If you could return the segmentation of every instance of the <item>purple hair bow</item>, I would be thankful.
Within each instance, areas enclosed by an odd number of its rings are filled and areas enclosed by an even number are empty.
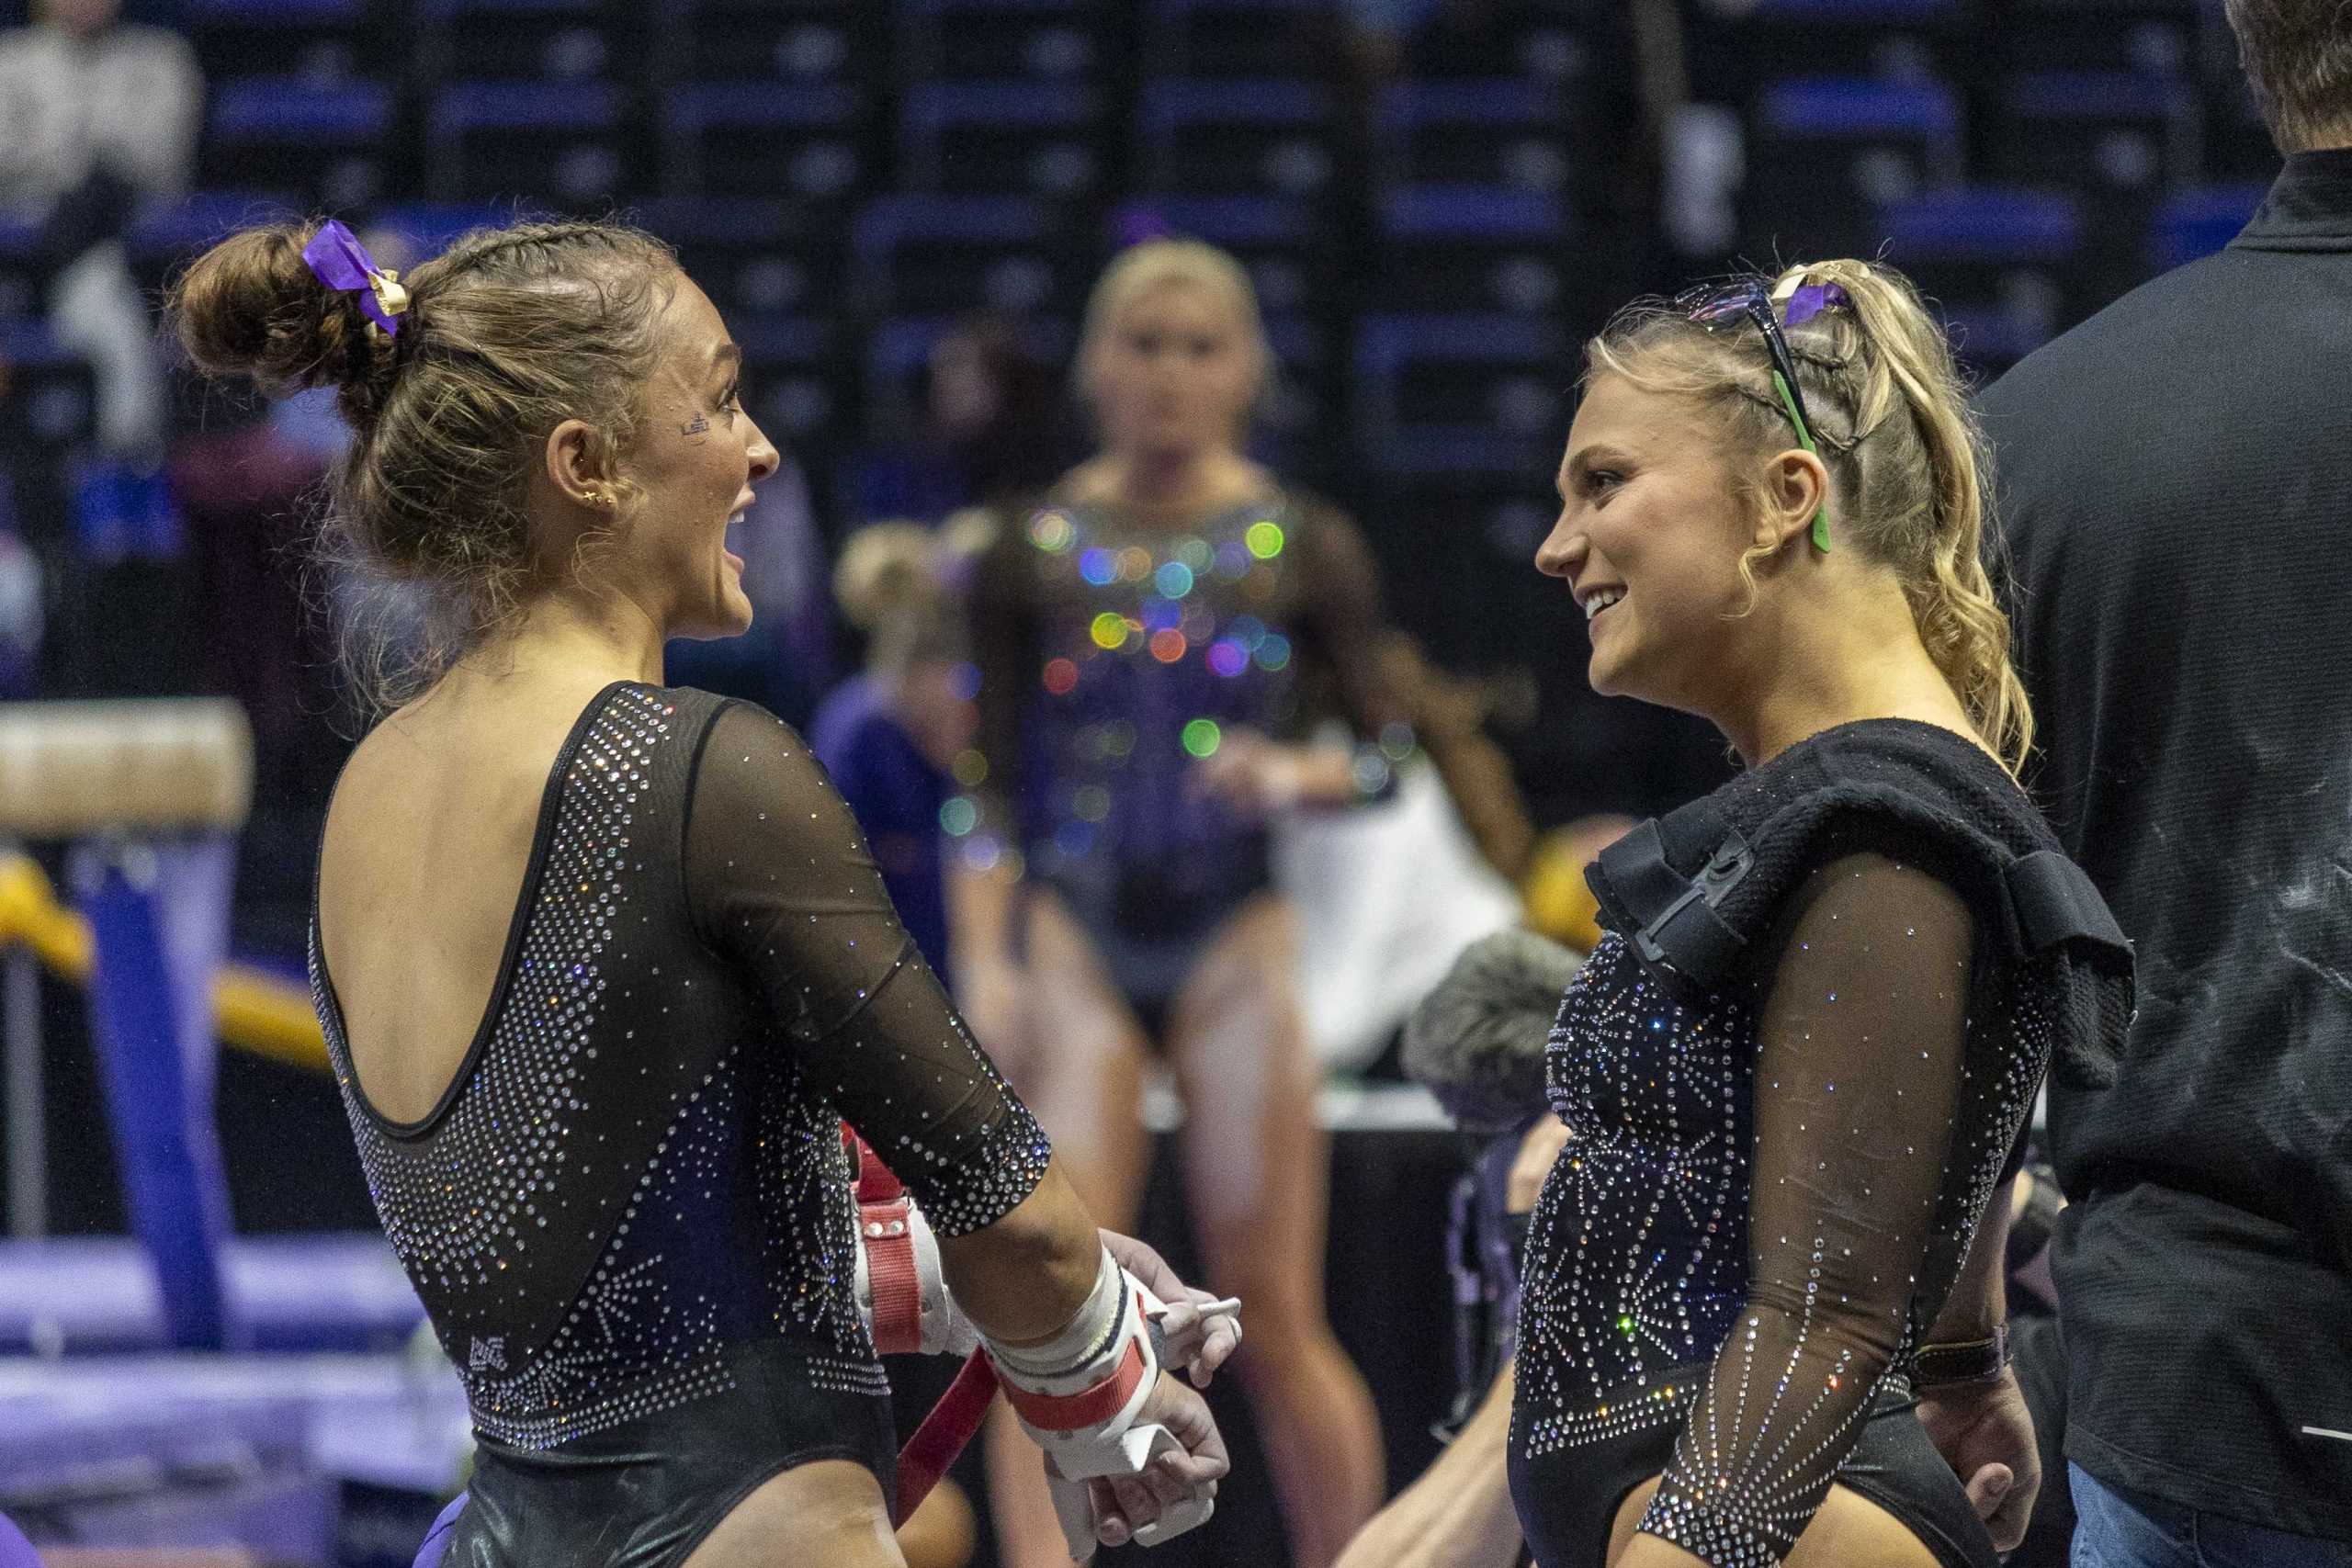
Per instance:
[[[302,251],[303,259],[322,283],[331,290],[358,293],[361,310],[388,334],[397,335],[399,316],[409,308],[409,296],[394,270],[379,267],[353,233],[342,221],[331,220],[322,225]]]
[[[1829,309],[1838,308],[1851,309],[1850,298],[1841,285],[1831,282],[1818,285],[1807,284],[1797,288],[1789,296],[1783,310],[1783,320],[1789,327],[1798,326]]]

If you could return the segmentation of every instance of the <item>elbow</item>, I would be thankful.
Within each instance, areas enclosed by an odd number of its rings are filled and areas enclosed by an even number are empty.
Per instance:
[[[1015,1342],[1051,1336],[1065,1326],[1092,1291],[1101,1264],[1102,1243],[1091,1218],[1056,1163],[1023,1201],[993,1223],[962,1235],[939,1240],[942,1266],[951,1290],[974,1322],[990,1337]]]
[[[1886,1373],[1906,1337],[1908,1302],[1892,1301],[1841,1289],[1838,1281],[1826,1277],[1817,1282],[1760,1281],[1750,1288],[1737,1333],[1815,1348],[1817,1354],[1838,1362],[1846,1371],[1873,1383]],[[1808,1295],[1807,1282],[1818,1287]]]

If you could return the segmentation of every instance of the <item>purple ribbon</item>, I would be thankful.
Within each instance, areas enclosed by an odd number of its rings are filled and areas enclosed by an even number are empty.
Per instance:
[[[1829,309],[1838,308],[1851,309],[1850,298],[1841,285],[1831,282],[1819,285],[1807,284],[1795,289],[1788,299],[1783,313],[1784,324],[1792,327],[1800,325]]]
[[[397,273],[379,267],[349,229],[339,220],[331,220],[322,225],[305,247],[301,256],[320,281],[331,290],[357,293],[362,311],[388,334],[397,335],[399,313],[407,308],[407,291],[397,283]]]

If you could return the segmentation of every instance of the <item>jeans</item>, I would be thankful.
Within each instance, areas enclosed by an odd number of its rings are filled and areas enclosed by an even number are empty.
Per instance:
[[[2067,1467],[2077,1520],[2069,1568],[2352,1568],[2352,1545],[2241,1522],[2145,1495],[2108,1486],[2071,1462]]]

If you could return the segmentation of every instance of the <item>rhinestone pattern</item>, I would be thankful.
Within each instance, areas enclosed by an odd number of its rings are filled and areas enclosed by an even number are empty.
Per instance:
[[[1877,1389],[1904,1373],[1921,1328],[1935,1316],[2033,1096],[2052,1044],[2045,990],[2029,967],[1972,963],[1966,923],[1917,951],[1918,927],[1887,930],[1830,901],[1831,942],[1790,940],[1771,999],[1775,1034],[1766,1049],[1763,992],[1743,984],[1706,992],[1655,976],[1619,933],[1608,933],[1565,996],[1546,1049],[1552,1103],[1572,1134],[1538,1201],[1525,1259],[1514,1446],[1529,1459],[1639,1433],[1655,1433],[1663,1483],[1641,1526],[1723,1568],[1777,1563],[1792,1546],[1855,1442]]]
[[[1405,703],[1379,671],[1377,588],[1367,550],[1349,522],[1328,509],[1278,495],[1180,525],[1158,524],[1106,504],[1051,504],[1012,519],[976,584],[975,630],[980,671],[981,747],[956,769],[970,795],[950,802],[944,822],[967,859],[989,865],[1017,848],[1028,872],[1058,886],[1079,909],[1114,916],[1125,930],[1184,932],[1212,924],[1268,881],[1264,825],[1197,787],[1196,767],[1237,728],[1278,736],[1296,728],[1305,666],[1325,672],[1359,738],[1354,778],[1365,795],[1379,793],[1418,745]]]
[[[810,1382],[836,1392],[883,1394],[888,1386],[854,1302],[854,1204],[824,1066],[844,1051],[858,1064],[877,1146],[932,1129],[929,1119],[895,1120],[871,1072],[895,1073],[911,1110],[937,1019],[921,1039],[892,1035],[905,1013],[862,1005],[888,988],[938,996],[878,891],[860,886],[846,948],[839,933],[842,886],[821,886],[746,829],[756,813],[776,820],[844,810],[797,744],[764,755],[756,807],[723,799],[743,862],[799,899],[797,942],[770,942],[764,958],[707,940],[719,879],[684,863],[696,758],[725,710],[707,694],[622,684],[608,689],[576,725],[552,775],[507,955],[481,1033],[440,1108],[413,1125],[382,1120],[360,1093],[314,920],[310,962],[315,999],[376,1209],[466,1387],[479,1430],[515,1448],[541,1449],[731,1390],[726,1351],[745,1340],[783,1338],[803,1351]],[[1046,1162],[1043,1135],[960,1039],[966,1122],[979,1130],[930,1181],[940,1201],[967,1224],[988,1224],[1027,1192]],[[861,998],[855,1043],[842,1023],[814,1032],[770,998],[819,985],[809,976],[861,942],[885,977],[845,985]]]

